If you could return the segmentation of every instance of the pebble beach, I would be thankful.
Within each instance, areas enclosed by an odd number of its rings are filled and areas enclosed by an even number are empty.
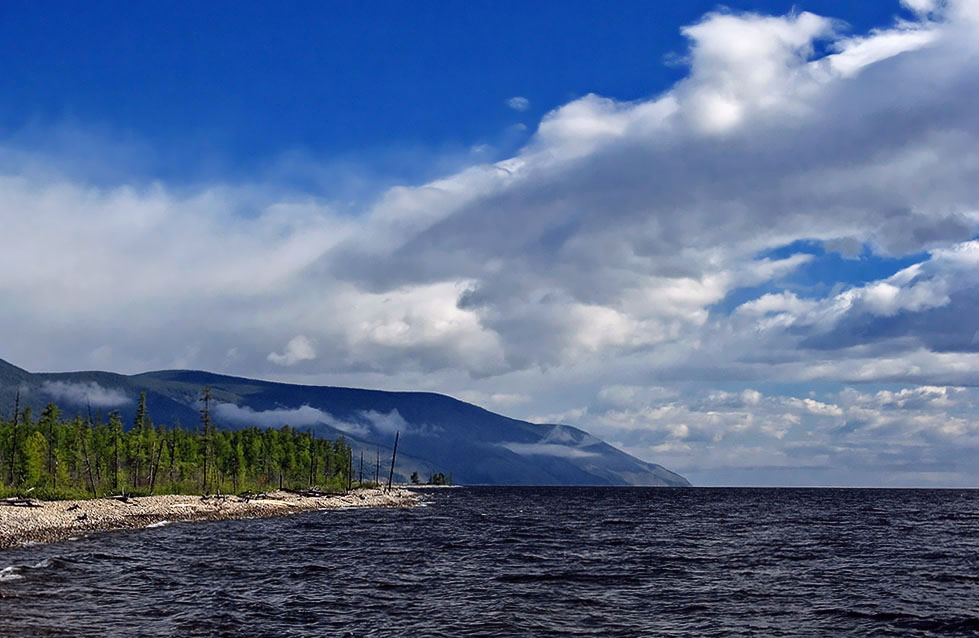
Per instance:
[[[281,491],[275,491],[249,498],[233,496],[207,497],[184,495],[165,495],[130,498],[126,501],[105,498],[73,501],[36,501],[37,507],[0,507],[0,549],[35,543],[50,543],[82,537],[90,533],[122,529],[134,529],[180,521],[203,521],[284,516],[306,511],[359,507],[412,507],[418,503],[419,495],[409,490],[396,488],[389,491],[378,489],[358,489],[342,495],[312,497]]]

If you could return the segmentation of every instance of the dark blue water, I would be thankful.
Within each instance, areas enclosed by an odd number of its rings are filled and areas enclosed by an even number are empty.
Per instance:
[[[155,529],[106,533],[78,541],[0,551],[0,636],[185,636],[189,635],[354,636],[890,636],[979,635],[979,491],[782,489],[465,488],[427,492],[428,506],[409,510],[353,510],[309,513],[280,519],[178,524]]]

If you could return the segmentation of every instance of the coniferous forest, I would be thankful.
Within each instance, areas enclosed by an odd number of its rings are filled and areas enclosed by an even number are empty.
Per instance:
[[[12,415],[0,422],[0,495],[29,494],[41,498],[83,498],[122,493],[137,495],[180,493],[234,493],[282,488],[297,489],[313,487],[328,491],[341,491],[353,482],[351,448],[342,438],[330,441],[285,425],[277,429],[248,428],[233,430],[217,428],[211,417],[209,388],[203,390],[200,424],[192,429],[154,424],[146,409],[145,394],[141,395],[134,423],[128,429],[116,410],[104,417],[90,415],[66,416],[51,402],[36,416],[29,407],[14,406]]]

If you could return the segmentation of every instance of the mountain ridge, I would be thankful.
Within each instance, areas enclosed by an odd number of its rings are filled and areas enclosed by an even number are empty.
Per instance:
[[[38,410],[51,400],[67,414],[101,414],[118,409],[127,423],[132,421],[140,392],[146,392],[148,410],[155,423],[196,427],[201,390],[206,384],[213,391],[215,420],[221,427],[279,427],[285,424],[325,436],[342,436],[352,444],[357,463],[362,455],[375,471],[380,458],[389,457],[395,432],[400,432],[397,475],[403,481],[413,471],[425,478],[438,471],[452,476],[457,483],[468,484],[559,485],[690,485],[685,478],[659,465],[640,460],[575,427],[561,424],[537,424],[504,416],[444,394],[295,384],[232,376],[200,370],[159,370],[130,375],[101,371],[31,373],[0,359],[0,414],[6,415],[19,389],[22,403]]]

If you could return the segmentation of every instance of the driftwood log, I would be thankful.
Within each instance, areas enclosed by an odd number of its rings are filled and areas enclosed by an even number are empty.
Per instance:
[[[288,489],[284,489],[281,491],[309,498],[315,498],[340,495],[344,492],[331,492],[318,490],[313,488],[296,490]]]
[[[267,492],[261,492],[257,493],[252,491],[245,491],[237,495],[238,502],[248,502],[253,499],[268,500],[281,500],[281,498]]]
[[[11,497],[0,499],[0,505],[9,506],[32,507],[39,507],[41,506],[30,498],[17,496],[18,497]]]

